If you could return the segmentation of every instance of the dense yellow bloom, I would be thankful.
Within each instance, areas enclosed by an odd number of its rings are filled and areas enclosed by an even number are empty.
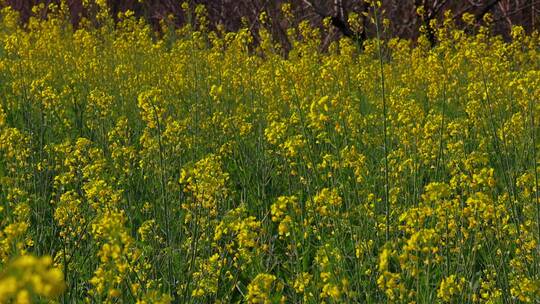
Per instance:
[[[442,301],[446,302],[450,302],[454,296],[462,292],[464,283],[465,283],[465,278],[457,278],[456,275],[450,275],[442,280],[438,290],[437,295]]]
[[[320,270],[319,276],[321,280],[320,293],[320,298],[329,298],[335,301],[339,301],[343,300],[345,296],[350,294],[349,285],[349,280],[343,276],[343,269],[340,269],[343,258],[341,254],[337,248],[332,248],[330,244],[327,243],[318,250],[315,260]]]
[[[339,207],[341,207],[342,203],[342,199],[339,195],[337,189],[324,188],[316,194],[307,204],[308,208],[312,208],[316,214],[323,217],[332,216],[336,215],[339,211]]]
[[[261,223],[253,216],[247,216],[245,207],[239,207],[228,212],[220,223],[215,227],[214,241],[219,241],[224,238],[232,236],[235,238],[234,241],[238,247],[238,251],[242,253],[246,250],[256,248],[258,241],[259,233],[261,229]]]
[[[142,118],[150,129],[163,128],[162,124],[164,119],[165,110],[162,104],[161,96],[161,92],[158,90],[152,90],[141,93],[138,97],[138,105],[141,111]]]
[[[211,218],[217,215],[218,204],[223,200],[227,198],[228,194],[227,184],[229,177],[227,173],[222,171],[220,157],[215,155],[210,155],[196,162],[192,168],[182,169],[179,182],[185,185],[184,191],[192,195],[193,200],[183,204],[182,208],[186,209],[189,213],[186,217],[186,221],[190,221],[197,212],[200,212],[200,208],[204,208]]]
[[[0,128],[4,127],[6,118],[6,114],[2,107],[0,105]]]
[[[248,303],[259,304],[268,304],[276,302],[285,303],[285,298],[275,294],[276,290],[278,293],[280,288],[280,283],[276,283],[276,278],[274,275],[263,273],[256,276],[249,284],[247,288],[246,300]]]
[[[540,295],[540,287],[539,289],[538,284],[529,278],[522,276],[518,276],[511,282],[512,286],[511,289],[511,293],[514,298],[522,302],[527,303],[534,303],[535,299],[537,299]],[[486,294],[486,298],[490,298],[488,294]]]
[[[295,280],[293,286],[293,287],[297,293],[304,293],[305,290],[309,285],[313,277],[311,274],[304,272],[300,274],[299,274]]]
[[[193,277],[196,283],[195,282],[196,287],[192,290],[192,296],[197,297],[201,297],[211,295],[216,295],[218,288],[218,284],[219,274],[221,271],[223,262],[220,258],[219,254],[215,253],[217,254],[212,255],[208,260],[204,262],[196,272],[194,272]]]
[[[12,301],[15,303],[32,303],[35,296],[39,296],[52,299],[60,295],[65,289],[64,279],[61,270],[54,268],[50,257],[42,257],[40,258],[29,255],[17,257],[4,268],[0,274],[0,302],[5,303]]]
[[[271,204],[271,211],[272,221],[278,223],[278,232],[281,237],[289,236],[294,228],[294,222],[293,217],[296,217],[299,213],[299,204],[297,196],[280,196],[275,203]]]
[[[280,122],[272,121],[270,125],[265,130],[265,135],[269,143],[276,144],[280,143],[283,138],[284,138],[287,127],[286,123],[282,122]]]
[[[227,32],[224,25],[210,26],[210,14],[204,6],[181,3],[182,21],[163,15],[150,24],[131,10],[112,16],[106,1],[83,1],[86,10],[77,26],[72,27],[66,1],[36,7],[23,27],[15,10],[5,6],[0,13],[0,303],[53,301],[65,288],[64,301],[109,303],[278,302],[331,303],[387,302],[391,303],[460,302],[487,303],[535,302],[540,298],[539,255],[540,105],[540,34],[512,26],[506,39],[490,35],[488,13],[479,24],[473,15],[463,14],[460,24],[447,12],[428,24],[416,42],[403,39],[365,39],[360,47],[355,39],[337,38],[333,18],[323,18],[321,28],[294,17],[300,7],[291,2],[280,5],[288,29],[277,34],[275,11],[260,12],[257,20],[240,19],[237,32]],[[369,34],[375,20],[388,33],[381,1],[367,1],[368,11],[347,15],[350,28]],[[425,18],[431,7],[417,7],[418,18]],[[289,43],[284,47],[272,38],[285,35]],[[31,257],[30,253],[54,255],[54,260]],[[436,42],[432,46],[427,36],[433,34]]]
[[[377,280],[377,284],[379,288],[383,290],[389,300],[394,301],[398,299],[402,299],[405,291],[405,287],[401,278],[401,274],[390,271],[390,261],[395,253],[388,248],[384,248],[381,253],[379,257],[379,262],[378,266],[379,276]]]

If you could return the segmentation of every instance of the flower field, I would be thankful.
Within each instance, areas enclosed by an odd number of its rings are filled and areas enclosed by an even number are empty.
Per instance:
[[[434,26],[438,44],[432,47],[424,36],[417,41],[369,38],[361,47],[346,37],[321,48],[323,34],[331,25],[313,27],[308,23],[291,24],[287,32],[292,47],[287,53],[273,41],[263,12],[260,29],[227,32],[209,27],[203,7],[189,8],[197,24],[175,28],[163,22],[159,32],[128,12],[113,21],[102,4],[94,22],[84,22],[76,29],[69,23],[64,7],[51,5],[47,18],[31,18],[23,28],[13,10],[5,7],[0,14],[0,303],[506,303],[540,303],[540,34],[513,27],[510,42],[490,34],[489,26],[475,27],[467,14],[462,22],[471,26],[458,27],[449,19]],[[385,25],[374,6],[369,15],[383,36]]]

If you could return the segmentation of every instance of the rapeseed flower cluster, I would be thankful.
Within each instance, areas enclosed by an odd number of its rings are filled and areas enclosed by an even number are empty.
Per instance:
[[[0,274],[0,301],[3,303],[15,303],[22,304],[34,302],[37,295],[52,300],[60,295],[64,291],[65,287],[62,271],[57,268],[53,267],[52,259],[48,256],[39,258],[31,255],[23,255],[8,263]]]

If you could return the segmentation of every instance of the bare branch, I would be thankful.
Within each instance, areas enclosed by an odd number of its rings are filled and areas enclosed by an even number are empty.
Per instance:
[[[302,2],[306,4],[306,5],[310,7],[322,18],[328,17],[328,15],[326,14],[317,7],[311,2],[308,0],[302,0]]]
[[[432,17],[434,17],[438,15],[441,11],[443,7],[444,8],[448,1],[446,0],[440,1],[442,2],[435,1],[432,13]]]
[[[306,5],[310,7],[322,18],[326,18],[331,17],[331,24],[338,29],[339,29],[342,34],[347,37],[355,39],[359,39],[358,38],[354,31],[350,27],[347,22],[344,18],[345,13],[344,12],[343,5],[341,0],[334,0],[334,8],[337,15],[331,16],[324,12],[312,2],[308,0],[302,0]]]
[[[477,14],[475,18],[477,22],[481,21],[486,14],[500,2],[500,0],[493,0],[488,4],[481,10],[479,14]]]

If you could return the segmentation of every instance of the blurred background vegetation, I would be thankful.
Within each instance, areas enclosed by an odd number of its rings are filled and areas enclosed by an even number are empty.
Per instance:
[[[247,26],[255,31],[260,25],[259,15],[264,11],[268,14],[268,20],[274,39],[286,47],[290,46],[285,29],[303,20],[310,20],[313,25],[322,25],[323,20],[329,17],[333,26],[323,41],[334,41],[344,35],[361,40],[375,36],[375,29],[372,23],[362,19],[363,13],[367,13],[370,6],[369,1],[355,0],[187,0],[190,8],[202,4],[207,8],[210,26],[214,28],[222,26],[225,31],[236,31],[241,27]],[[383,0],[384,17],[390,21],[385,36],[415,39],[422,31],[426,31],[432,43],[436,43],[434,36],[430,34],[430,21],[441,20],[447,12],[459,23],[466,12],[474,15],[477,26],[485,22],[486,13],[491,15],[493,34],[509,37],[509,31],[513,25],[519,25],[529,32],[539,28],[540,20],[540,0]],[[146,19],[158,30],[161,21],[166,20],[180,26],[196,21],[181,9],[182,0],[107,0],[113,17],[128,9]],[[21,19],[24,23],[32,14],[32,7],[40,3],[50,4],[59,0],[8,0],[4,3],[11,6],[21,13]],[[83,16],[92,19],[92,12],[83,4],[83,0],[68,0],[72,23],[77,26]],[[294,18],[286,18],[281,9],[283,3],[290,3]],[[351,13],[360,16],[360,22],[353,24],[348,20]],[[46,17],[46,11],[41,13]]]

